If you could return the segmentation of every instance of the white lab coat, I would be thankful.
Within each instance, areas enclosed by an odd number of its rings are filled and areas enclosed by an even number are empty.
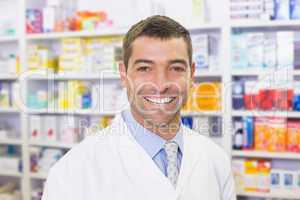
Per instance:
[[[86,139],[67,153],[63,158],[54,165],[50,171],[45,186],[42,200],[235,200],[234,182],[231,171],[230,160],[223,150],[209,139],[185,127],[183,130],[184,149],[181,167],[176,189],[171,184],[165,176],[156,165],[151,158],[135,140],[129,131],[121,116],[117,115],[111,126],[103,130],[95,136],[91,136]]]

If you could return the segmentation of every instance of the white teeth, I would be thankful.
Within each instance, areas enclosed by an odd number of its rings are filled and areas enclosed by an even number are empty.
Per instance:
[[[152,103],[159,104],[166,104],[171,102],[176,98],[174,97],[158,98],[149,97],[145,97],[146,100]]]

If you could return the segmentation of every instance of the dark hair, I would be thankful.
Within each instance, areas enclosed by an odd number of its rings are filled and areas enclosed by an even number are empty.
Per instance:
[[[183,38],[187,46],[188,55],[190,64],[192,63],[192,45],[190,35],[188,30],[180,24],[174,20],[168,17],[164,16],[155,15],[142,20],[136,24],[132,26],[125,36],[123,40],[123,60],[127,70],[128,66],[128,62],[130,57],[132,53],[132,44],[138,37],[145,36],[156,38],[164,39],[179,38]]]

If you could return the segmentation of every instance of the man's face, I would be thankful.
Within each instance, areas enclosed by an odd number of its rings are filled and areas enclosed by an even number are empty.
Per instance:
[[[120,65],[121,78],[123,85],[126,87],[129,100],[131,106],[131,110],[138,121],[143,122],[146,120],[152,124],[157,125],[162,125],[169,124],[179,112],[181,108],[186,102],[189,89],[191,86],[194,73],[194,64],[190,67],[188,56],[187,46],[185,42],[182,38],[174,38],[163,40],[158,38],[146,37],[140,37],[135,40],[132,45],[132,53],[129,59],[127,71],[124,65]]]

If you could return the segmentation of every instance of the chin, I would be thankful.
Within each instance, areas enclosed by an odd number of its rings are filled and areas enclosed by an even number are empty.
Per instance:
[[[158,111],[152,114],[148,114],[144,115],[144,119],[147,120],[149,120],[151,123],[152,124],[158,125],[169,124],[169,122],[173,120],[176,116],[178,112],[170,112],[162,111],[158,110]]]

